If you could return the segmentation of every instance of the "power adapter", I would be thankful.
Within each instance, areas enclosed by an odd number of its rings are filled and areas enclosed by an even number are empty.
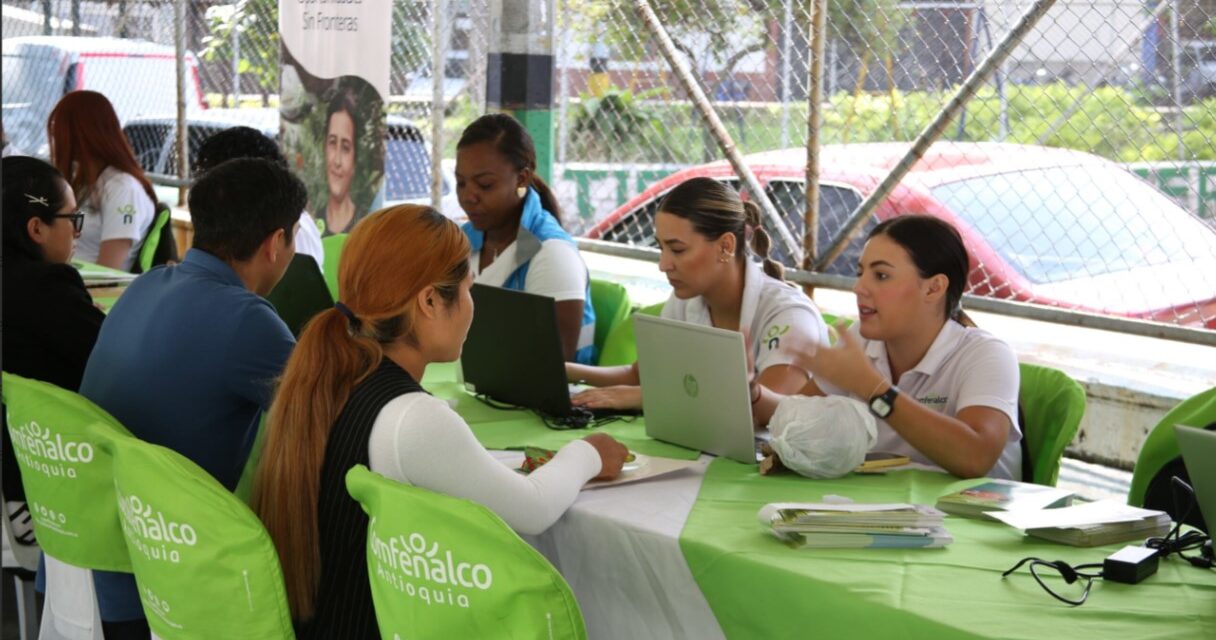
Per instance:
[[[1157,550],[1151,548],[1139,546],[1128,546],[1109,556],[1104,561],[1102,579],[1129,584],[1135,584],[1156,573],[1158,569],[1159,559]]]

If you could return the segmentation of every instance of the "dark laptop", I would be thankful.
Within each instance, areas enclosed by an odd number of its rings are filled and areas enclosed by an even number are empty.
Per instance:
[[[553,417],[591,417],[601,415],[572,405],[556,318],[556,304],[553,298],[476,283],[472,288],[475,313],[462,353],[461,362],[465,386],[470,391],[496,401],[531,409]],[[620,414],[619,410],[605,415]]]
[[[334,302],[317,262],[310,256],[297,253],[277,285],[267,296],[267,300],[274,306],[277,312],[294,335],[298,338],[308,320],[320,312],[333,306]]]

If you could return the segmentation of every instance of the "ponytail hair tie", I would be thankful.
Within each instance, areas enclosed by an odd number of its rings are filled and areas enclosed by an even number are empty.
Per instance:
[[[361,326],[361,322],[357,316],[344,304],[339,301],[334,303],[334,308],[347,318],[352,331],[357,331]]]

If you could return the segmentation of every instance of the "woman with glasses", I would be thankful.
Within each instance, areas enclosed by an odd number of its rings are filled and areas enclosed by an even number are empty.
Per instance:
[[[58,170],[43,161],[31,157],[11,156],[2,159],[3,278],[2,347],[3,371],[54,384],[76,392],[104,316],[92,303],[79,272],[68,263],[85,217],[77,210],[73,191]],[[7,428],[3,430],[3,487],[5,498],[12,503],[5,514],[13,519],[19,542],[33,542],[24,510],[24,498]]]
[[[131,270],[143,240],[155,217],[155,192],[137,161],[110,102],[100,93],[82,90],[70,92],[61,99],[51,113],[47,125],[51,162],[66,177],[85,216],[76,254],[78,259],[125,271]]]

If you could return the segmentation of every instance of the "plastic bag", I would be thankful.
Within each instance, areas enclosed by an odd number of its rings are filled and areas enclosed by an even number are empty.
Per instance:
[[[863,463],[866,453],[877,442],[876,423],[864,404],[850,398],[841,396],[817,397],[793,396],[782,400],[768,425],[772,435],[770,446],[786,467],[802,475],[817,479],[842,477]]]

